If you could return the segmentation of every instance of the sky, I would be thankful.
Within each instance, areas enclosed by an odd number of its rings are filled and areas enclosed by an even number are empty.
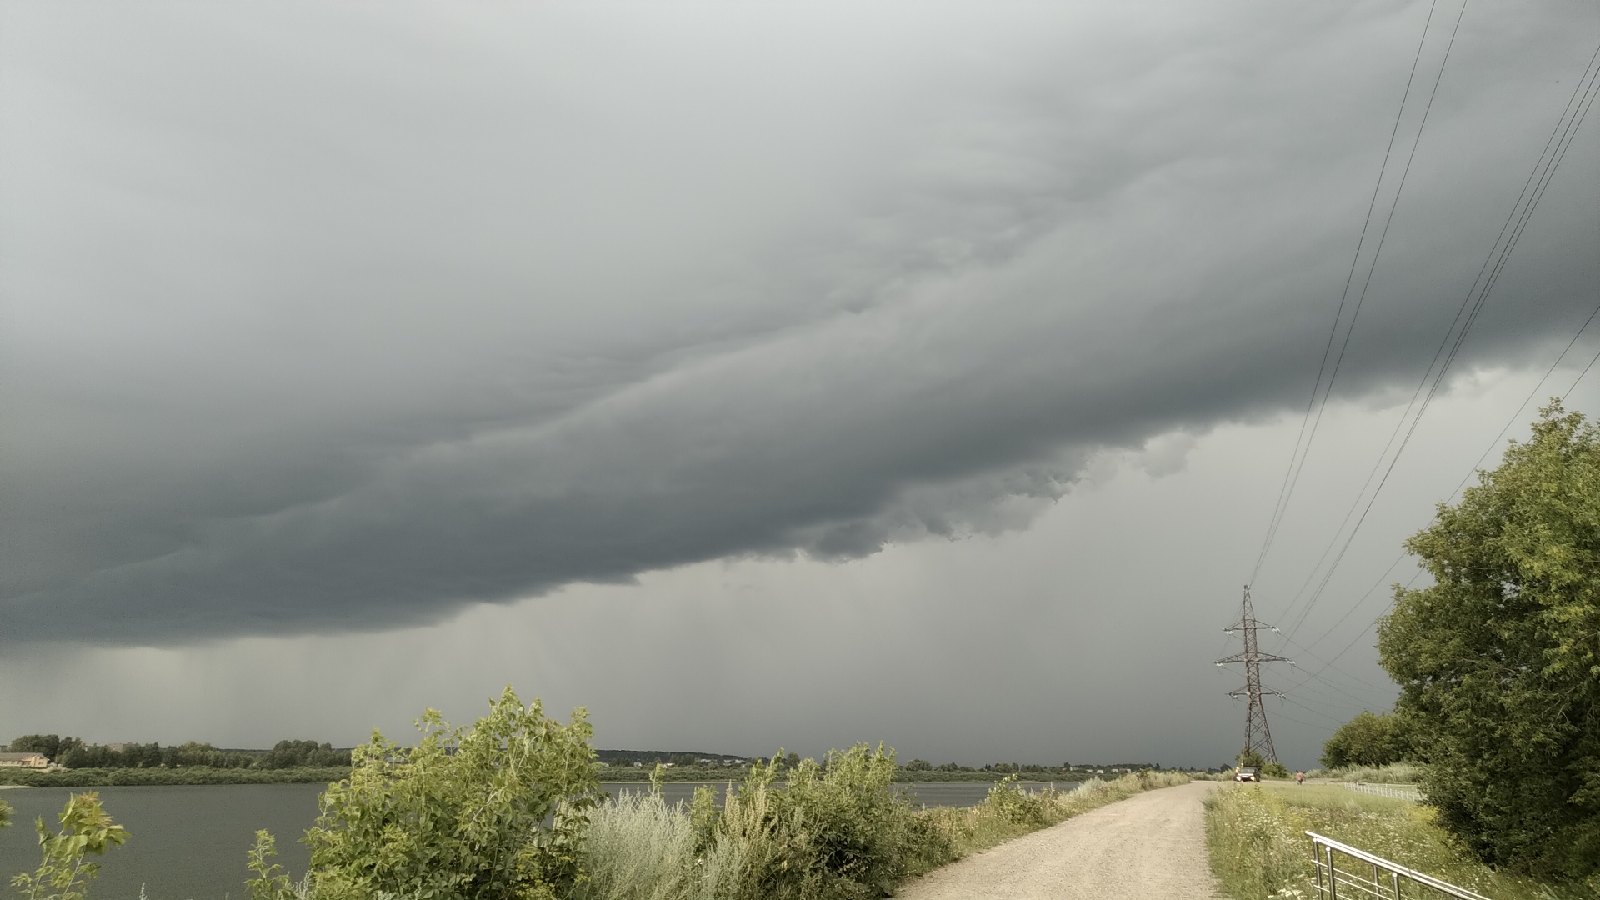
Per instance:
[[[1594,96],[1600,10],[1589,2],[1273,4],[313,4],[33,4],[5,0],[0,15],[0,733],[258,747],[289,736],[356,744],[374,728],[401,737],[424,707],[470,722],[507,683],[559,716],[586,706],[602,747],[760,754],[888,741],[906,760],[1224,764],[1243,742],[1242,672],[1217,668],[1249,581],[1266,649],[1296,662],[1264,666],[1279,757],[1308,768],[1338,723],[1393,702],[1369,629],[1416,567],[1399,546],[1552,397],[1600,414],[1600,320],[1580,331],[1600,299],[1600,124],[1577,118]],[[1412,420],[1438,356],[1483,300],[1424,415]],[[1267,553],[1261,553],[1292,458],[1313,434]],[[1362,486],[1396,460],[1376,499]]]

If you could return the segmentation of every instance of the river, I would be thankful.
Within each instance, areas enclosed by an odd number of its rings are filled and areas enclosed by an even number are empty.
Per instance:
[[[245,859],[256,829],[266,828],[277,836],[280,862],[297,877],[308,863],[307,851],[297,840],[315,819],[321,784],[98,787],[105,809],[132,834],[127,844],[101,857],[102,871],[89,896],[102,900],[136,900],[142,885],[149,900],[218,900],[247,897]],[[13,873],[33,870],[39,857],[32,822],[42,815],[52,827],[71,790],[63,788],[20,788],[0,791],[0,798],[14,808],[13,827],[0,830],[0,877],[7,881]],[[915,802],[932,806],[969,806],[980,802],[990,789],[987,782],[897,784]],[[662,790],[668,802],[688,801],[696,785],[688,783],[667,783]],[[646,784],[603,784],[608,792],[648,789]],[[719,796],[727,785],[718,783]],[[0,885],[0,895],[10,889]]]

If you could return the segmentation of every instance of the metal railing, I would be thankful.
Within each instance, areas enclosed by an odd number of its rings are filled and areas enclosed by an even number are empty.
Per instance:
[[[1317,900],[1365,897],[1398,900],[1433,898],[1456,898],[1460,900],[1490,900],[1476,892],[1456,886],[1307,830],[1306,835],[1312,839],[1316,873]]]
[[[1395,784],[1386,784],[1359,782],[1343,782],[1347,788],[1356,791],[1380,796],[1413,801],[1418,801],[1422,798],[1419,787],[1415,785]]]

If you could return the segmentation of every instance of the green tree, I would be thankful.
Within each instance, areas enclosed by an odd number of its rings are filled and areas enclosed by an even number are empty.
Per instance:
[[[1412,754],[1411,739],[1404,719],[1393,713],[1377,714],[1364,710],[1335,731],[1324,744],[1321,762],[1326,768],[1341,768],[1353,766],[1382,766],[1411,760]]]
[[[12,740],[8,748],[10,752],[34,752],[41,753],[52,761],[56,761],[61,751],[61,738],[54,734],[45,735],[41,734],[20,736]]]
[[[1378,646],[1382,663],[1402,689],[1396,710],[1409,721],[1425,771],[1424,788],[1442,823],[1488,862],[1551,878],[1579,878],[1600,871],[1600,569],[1600,428],[1555,403],[1543,410],[1528,443],[1511,443],[1498,470],[1482,474],[1455,507],[1440,504],[1435,522],[1405,544],[1434,577],[1434,587],[1396,591],[1395,607],[1380,625]]]

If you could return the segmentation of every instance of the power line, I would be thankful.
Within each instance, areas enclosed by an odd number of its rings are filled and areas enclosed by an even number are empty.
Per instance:
[[[1574,390],[1600,358],[1600,349],[1595,354],[1584,367],[1572,384],[1562,396],[1563,400]]]
[[[1600,56],[1598,45],[1565,108],[1539,159],[1535,164],[1476,278],[1434,357],[1437,363],[1446,345],[1450,348],[1435,374],[1431,362],[1405,411],[1396,425],[1396,435],[1425,385],[1428,389],[1411,423],[1361,514],[1318,586],[1290,628],[1290,636],[1296,633],[1326,589],[1419,424],[1428,407],[1436,396],[1448,371],[1516,247],[1533,213],[1576,136],[1577,130],[1593,105],[1600,82],[1600,68],[1594,64]],[[1385,446],[1376,463],[1381,464],[1389,445]],[[1364,485],[1356,500],[1357,505],[1365,491]],[[1486,281],[1483,276],[1485,269],[1491,273]],[[1455,333],[1455,324],[1462,323],[1460,331]],[[1333,542],[1338,543],[1337,530]]]
[[[1308,681],[1315,678],[1328,668],[1336,664],[1350,649],[1376,626],[1383,616],[1393,609],[1393,601],[1390,605],[1358,634],[1353,638],[1320,669],[1308,675],[1306,679],[1291,687],[1290,691],[1299,689]],[[1401,590],[1408,590],[1423,573],[1419,570],[1407,583]],[[1370,594],[1372,589],[1368,589]]]
[[[1589,327],[1600,315],[1600,305],[1587,316],[1576,332],[1476,461],[1472,467],[1451,493],[1446,502],[1450,502],[1460,495],[1474,474],[1479,471],[1487,458],[1498,446],[1508,431],[1521,419],[1523,412]],[[1390,572],[1404,560],[1407,554],[1402,552],[1376,581],[1337,621],[1311,642],[1312,646],[1318,645],[1336,630],[1387,578]],[[1573,387],[1581,380],[1600,357],[1598,350],[1574,382]],[[1300,644],[1288,636],[1284,636],[1287,641],[1314,658],[1320,659],[1309,647]],[[1408,583],[1407,588],[1420,576],[1420,572]],[[1330,662],[1325,664],[1325,668],[1334,665]],[[1355,677],[1345,671],[1346,677]],[[1303,681],[1296,688],[1301,687],[1307,682]]]
[[[1322,378],[1335,341],[1368,230],[1418,67],[1438,0],[1432,0],[1386,147],[1378,176],[1358,238],[1336,312],[1294,448],[1270,519],[1267,532],[1250,577],[1251,584],[1257,578],[1281,524],[1310,447],[1311,439],[1306,439],[1303,450],[1301,445],[1322,385]],[[1320,423],[1321,412],[1319,407],[1316,420]],[[1314,426],[1310,437],[1316,436]]]

